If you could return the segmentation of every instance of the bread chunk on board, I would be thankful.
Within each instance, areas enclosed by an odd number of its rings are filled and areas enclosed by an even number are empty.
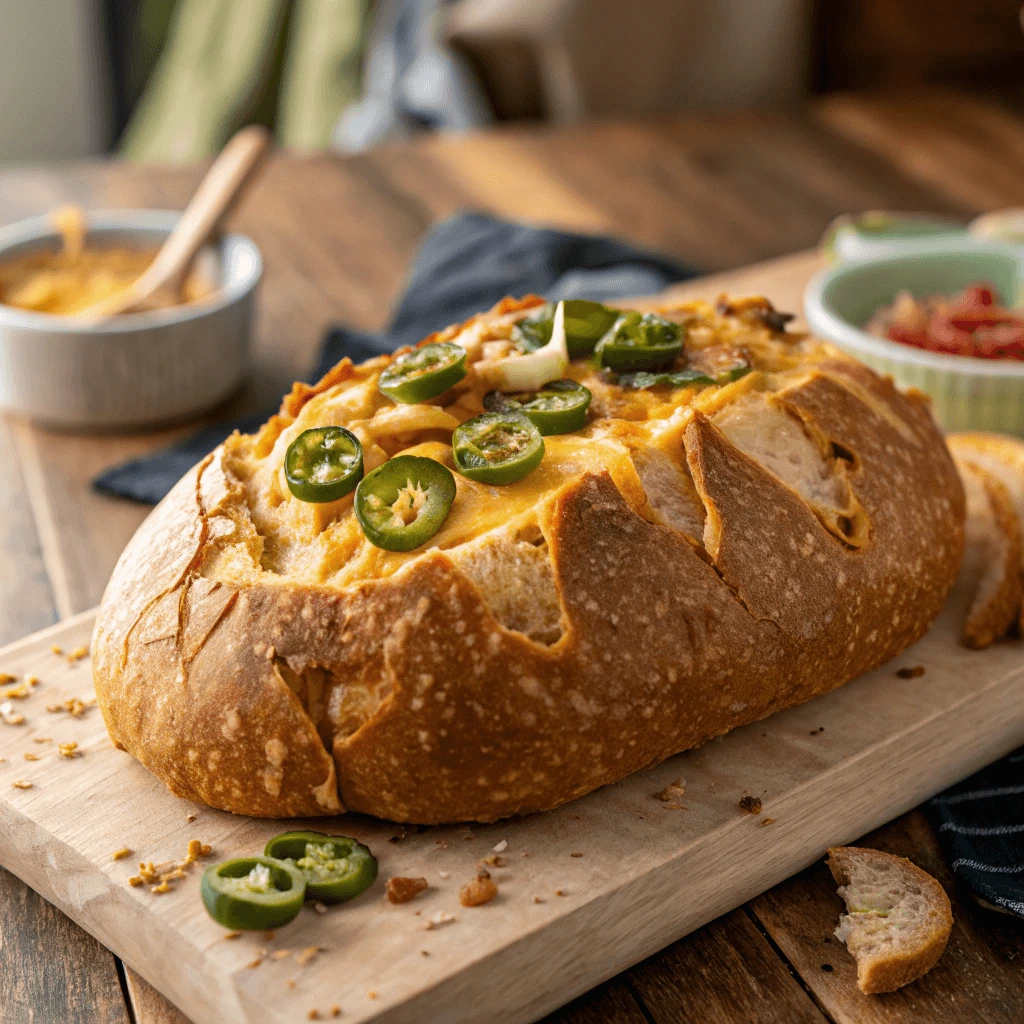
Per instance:
[[[964,497],[955,468],[926,405],[813,337],[783,330],[765,298],[681,305],[661,311],[686,329],[681,362],[708,375],[742,364],[746,375],[677,386],[627,387],[581,358],[566,371],[593,392],[588,423],[580,431],[547,438],[540,467],[516,483],[491,487],[456,474],[456,495],[446,520],[427,544],[411,552],[385,552],[368,543],[353,514],[351,496],[321,507],[295,499],[282,483],[284,451],[310,426],[343,425],[360,437],[367,470],[398,454],[417,454],[453,468],[450,427],[481,412],[488,360],[509,356],[514,325],[542,303],[513,299],[427,340],[453,341],[467,349],[467,376],[427,404],[399,408],[375,386],[393,356],[354,366],[346,359],[314,386],[296,385],[277,414],[253,436],[235,435],[189,473],[147,519],[120,559],[103,599],[93,645],[96,692],[111,736],[178,794],[242,814],[283,817],[334,814],[345,808],[406,822],[484,821],[554,807],[729,730],[824,693],[893,657],[923,634],[944,604],[962,556]]]
[[[827,862],[847,907],[835,932],[858,962],[858,987],[866,994],[891,992],[920,978],[934,966],[945,949],[953,923],[950,901],[941,884],[906,858],[868,848],[839,847],[830,849]]]

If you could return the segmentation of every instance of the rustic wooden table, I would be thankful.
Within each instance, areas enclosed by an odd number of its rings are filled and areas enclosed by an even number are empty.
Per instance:
[[[801,113],[678,117],[651,123],[505,130],[464,139],[430,138],[352,158],[275,156],[231,223],[258,242],[266,262],[254,374],[232,408],[266,406],[311,365],[324,328],[337,320],[370,330],[384,325],[416,244],[433,222],[464,207],[586,231],[618,234],[715,272],[811,247],[837,213],[875,207],[970,214],[999,206],[1024,205],[1024,121],[1000,104],[932,91],[897,97],[830,97]],[[933,973],[901,993],[868,999],[853,988],[847,952],[830,936],[841,906],[828,872],[820,863],[610,981],[549,1018],[563,1023],[784,1022],[991,1024],[1024,1020],[1024,924],[980,909],[956,890],[924,816],[913,811],[863,841],[910,857],[944,881],[953,899],[956,923],[947,953]],[[120,549],[149,510],[91,493],[88,481],[103,467],[173,440],[186,430],[102,438],[49,433],[17,420],[0,418],[0,644],[96,604]],[[0,870],[0,1022],[183,1024],[181,1014],[98,943],[12,876]],[[0,224],[72,201],[88,207],[183,206],[201,171],[94,164],[0,172]]]

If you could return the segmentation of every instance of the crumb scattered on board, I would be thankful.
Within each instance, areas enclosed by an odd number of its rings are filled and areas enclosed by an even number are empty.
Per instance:
[[[760,798],[748,795],[744,795],[739,801],[738,807],[745,812],[754,815],[759,815],[762,810],[762,802]]]
[[[151,893],[162,894],[174,889],[171,883],[183,878],[190,870],[193,863],[211,853],[211,847],[196,839],[189,840],[185,857],[179,860],[165,862],[158,864],[151,862],[139,862],[139,874],[129,877],[128,884],[133,887],[148,885]]]
[[[399,876],[389,878],[386,884],[385,893],[387,900],[393,904],[401,904],[411,900],[428,887],[428,883],[425,877],[412,878]]]
[[[462,887],[459,893],[460,904],[464,907],[472,907],[484,905],[494,899],[498,892],[498,888],[488,872],[482,871],[477,877]]]
[[[679,802],[685,794],[685,781],[681,778],[679,778],[668,785],[661,791],[655,794],[655,798],[665,803],[668,809],[687,809]]]
[[[910,679],[917,678],[925,674],[926,668],[922,665],[910,667],[903,667],[897,670],[896,675],[903,679]]]
[[[0,718],[6,725],[16,726],[24,724],[25,718],[23,714],[15,711],[14,706],[11,701],[5,701],[0,706]]]
[[[455,916],[445,911],[441,910],[435,913],[432,917],[427,920],[424,925],[425,930],[432,930],[443,925],[456,922]]]
[[[12,787],[18,789],[27,790],[33,788],[33,784],[31,781],[20,779],[22,780],[17,780],[12,783]]]

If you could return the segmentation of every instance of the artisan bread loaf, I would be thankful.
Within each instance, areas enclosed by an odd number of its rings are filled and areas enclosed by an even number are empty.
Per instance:
[[[950,901],[942,885],[931,876],[907,859],[869,848],[837,847],[829,850],[828,864],[847,908],[834,932],[858,962],[858,987],[867,994],[891,992],[921,977],[933,967],[945,949],[953,923]]]
[[[486,821],[559,805],[717,735],[833,689],[895,655],[922,636],[942,606],[962,559],[964,500],[956,470],[925,403],[808,335],[787,331],[765,298],[688,304],[661,311],[687,331],[680,362],[704,377],[691,384],[628,386],[580,358],[566,372],[593,392],[586,427],[546,439],[543,460],[527,477],[498,487],[455,474],[456,496],[439,531],[415,551],[384,551],[367,541],[348,496],[322,505],[295,499],[284,480],[284,453],[302,430],[343,425],[361,441],[366,473],[398,454],[420,456],[453,468],[452,429],[478,414],[496,360],[513,358],[512,331],[543,301],[533,297],[500,305],[427,341],[454,341],[467,352],[464,380],[427,402],[397,406],[376,385],[391,356],[355,366],[345,359],[314,386],[296,385],[277,414],[253,436],[235,435],[191,471],[145,522],[120,559],[103,598],[93,646],[96,692],[111,736],[178,794],[238,813],[271,816],[329,815],[345,808],[408,822]],[[720,369],[739,365],[752,371],[730,382]]]

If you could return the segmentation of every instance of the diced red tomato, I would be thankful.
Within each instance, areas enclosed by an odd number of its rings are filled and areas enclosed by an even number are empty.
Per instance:
[[[997,305],[993,287],[979,282],[966,288],[961,294],[948,301],[939,296],[916,301],[912,307],[894,306],[897,318],[889,324],[886,335],[892,341],[929,351],[980,358],[1024,360],[1024,317]]]

